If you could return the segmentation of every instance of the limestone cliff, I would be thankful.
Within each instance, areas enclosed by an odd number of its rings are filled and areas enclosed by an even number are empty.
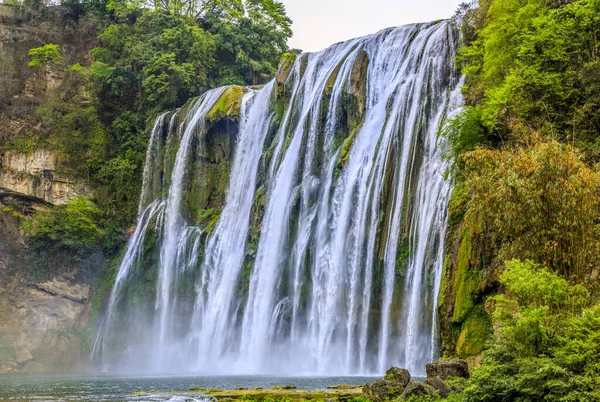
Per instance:
[[[1,155],[0,172],[0,190],[21,194],[42,200],[50,204],[59,205],[65,204],[76,196],[81,195],[91,196],[91,189],[85,183],[74,180],[63,174],[57,173],[58,165],[56,154],[50,150],[40,149],[27,154],[8,151]]]

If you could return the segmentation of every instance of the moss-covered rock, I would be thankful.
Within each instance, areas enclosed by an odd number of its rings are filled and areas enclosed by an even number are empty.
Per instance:
[[[239,86],[229,86],[223,93],[205,117],[207,121],[213,123],[225,119],[238,120],[240,115],[241,101],[243,96],[246,91],[246,88]]]
[[[281,61],[278,71],[275,77],[275,80],[278,85],[283,85],[286,81],[292,68],[297,56],[297,53],[292,53],[288,52],[283,55]]]
[[[347,95],[349,101],[348,106],[348,121],[349,127],[356,127],[362,119],[366,108],[367,90],[367,78],[369,62],[368,54],[363,50],[361,50],[358,55],[354,64],[350,77],[350,83]]]
[[[481,354],[492,331],[489,315],[484,308],[483,304],[487,295],[492,294],[495,290],[494,269],[489,267],[491,259],[486,256],[493,254],[494,242],[477,233],[470,227],[464,224],[465,211],[470,198],[463,185],[458,183],[449,202],[449,227],[446,243],[446,257],[444,263],[438,301],[438,316],[441,323],[442,348],[444,356],[449,357],[472,358]]]
[[[374,402],[382,402],[395,399],[400,396],[404,392],[405,388],[398,383],[386,380],[378,380],[371,384],[365,384],[362,389],[362,397]]]
[[[456,342],[456,354],[461,357],[465,358],[479,355],[484,349],[492,333],[492,325],[488,315],[480,304],[469,313],[462,326],[460,333]]]
[[[470,266],[471,246],[471,238],[468,230],[463,230],[462,239],[459,248],[457,258],[456,271],[453,280],[454,307],[453,322],[463,322],[471,310],[474,306],[473,294],[478,290],[477,274],[471,270]]]

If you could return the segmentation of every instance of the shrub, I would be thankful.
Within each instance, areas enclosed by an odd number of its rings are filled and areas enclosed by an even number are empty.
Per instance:
[[[513,261],[506,262],[506,269],[499,278],[507,293],[494,297],[495,310],[493,315],[496,332],[496,343],[484,354],[483,365],[473,375],[461,396],[466,401],[524,401],[600,401],[600,381],[598,375],[600,364],[600,305],[584,310],[589,302],[589,293],[580,285],[570,285],[562,278],[543,267],[530,262]]]
[[[54,208],[38,211],[23,221],[21,227],[25,235],[28,244],[35,250],[45,250],[51,248],[67,249],[91,253],[99,249],[104,232],[97,224],[100,217],[100,211],[87,197],[78,196],[65,205],[58,206]]]

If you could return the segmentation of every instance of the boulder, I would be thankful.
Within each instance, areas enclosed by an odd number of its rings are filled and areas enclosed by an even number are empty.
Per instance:
[[[365,384],[362,389],[362,396],[367,399],[374,402],[381,402],[394,399],[401,395],[405,389],[398,383],[385,380],[378,380],[371,384]]]
[[[408,385],[406,387],[404,391],[401,395],[402,399],[407,399],[411,397],[412,396],[427,396],[429,393],[427,389],[424,385],[423,383],[412,381],[410,381]]]
[[[411,376],[408,370],[402,368],[392,367],[387,370],[384,379],[388,381],[396,383],[404,388],[408,385],[411,379]]]
[[[424,384],[429,386],[436,390],[441,397],[444,398],[448,397],[451,394],[452,390],[449,385],[444,382],[439,376],[428,378],[424,381]]]
[[[468,365],[466,361],[462,360],[441,360],[436,362],[427,364],[426,367],[427,378],[439,377],[443,380],[449,377],[460,377],[468,379],[470,377]]]

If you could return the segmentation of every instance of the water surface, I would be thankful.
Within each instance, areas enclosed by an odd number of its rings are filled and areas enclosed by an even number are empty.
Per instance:
[[[234,389],[239,387],[252,388],[269,388],[280,385],[293,385],[300,389],[323,390],[331,385],[342,384],[358,385],[374,381],[374,377],[277,377],[255,376],[182,376],[160,377],[122,377],[110,375],[0,375],[0,401],[105,401],[157,401],[190,402],[206,400],[200,391],[189,391],[189,389],[199,387],[203,388]]]

